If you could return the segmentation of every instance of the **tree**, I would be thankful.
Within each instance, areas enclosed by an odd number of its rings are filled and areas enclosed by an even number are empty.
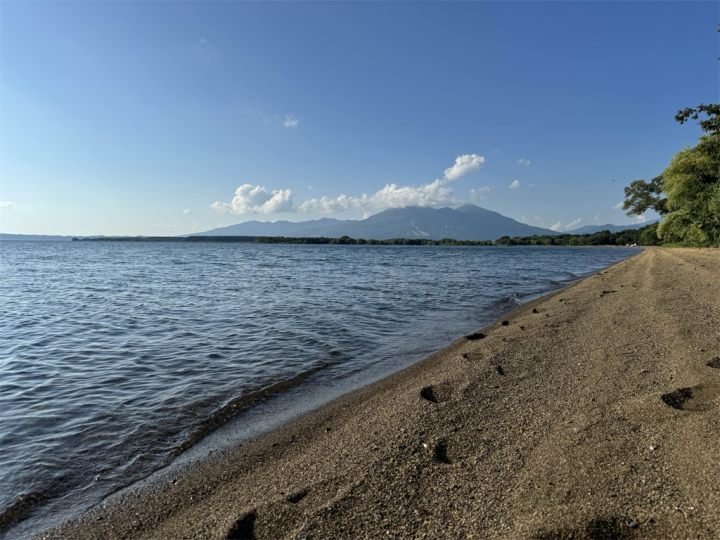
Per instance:
[[[649,182],[642,180],[636,180],[631,182],[630,186],[624,188],[626,198],[623,204],[623,208],[628,216],[635,215],[641,215],[648,210],[653,210],[662,216],[667,213],[666,200],[662,197],[663,191],[663,176],[661,175],[654,178]]]
[[[677,242],[698,247],[720,245],[720,137],[712,135],[704,135],[697,146],[683,149],[673,157],[669,166],[663,173],[662,189],[666,196],[667,214],[658,228],[658,234],[666,241]]]
[[[699,119],[699,114],[706,114],[707,120],[701,120],[698,124],[705,133],[711,133],[720,136],[720,105],[716,104],[702,104],[694,108],[687,108],[683,110],[679,110],[674,119],[681,124],[683,124],[690,119]],[[720,24],[717,32],[720,33]]]
[[[683,110],[679,110],[674,119],[682,125],[690,119],[698,119],[700,114],[704,113],[707,117],[707,120],[702,120],[698,123],[704,132],[717,134],[720,133],[720,105],[716,104],[702,104],[694,108],[687,108]]]
[[[660,244],[659,238],[657,232],[659,225],[657,222],[648,226],[642,228],[638,230],[637,239],[633,242],[629,243],[638,243],[645,246],[654,246]]]

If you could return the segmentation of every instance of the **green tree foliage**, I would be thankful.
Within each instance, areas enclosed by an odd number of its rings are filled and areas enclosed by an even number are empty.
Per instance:
[[[708,118],[697,123],[705,133],[715,134],[720,137],[720,105],[716,104],[702,104],[694,108],[687,108],[683,110],[679,110],[674,119],[681,124],[683,124],[691,119],[699,119],[701,114],[705,114]],[[719,22],[717,32],[720,33],[720,24]]]
[[[681,124],[683,124],[691,119],[699,119],[700,114],[705,114],[708,118],[697,123],[705,133],[720,133],[720,105],[716,104],[702,104],[694,108],[688,108],[678,111],[674,119]]]
[[[662,216],[667,213],[666,201],[663,196],[663,176],[654,177],[649,183],[644,180],[636,180],[632,182],[629,187],[624,188],[626,199],[623,205],[623,209],[627,211],[627,215],[640,215],[649,210],[653,210]]]
[[[656,230],[657,236],[665,243],[677,243],[689,246],[706,247],[720,245],[720,104],[702,104],[696,107],[679,110],[675,116],[676,122],[683,124],[691,120],[697,120],[704,134],[696,146],[686,148],[677,153],[662,174],[648,183],[643,180],[634,181],[625,190],[626,199],[623,206],[628,215],[639,215],[651,208],[663,217],[662,222],[653,229],[647,229],[639,240],[644,243],[651,241],[650,236]]]
[[[716,134],[702,136],[695,147],[683,149],[674,156],[669,166],[663,173],[664,182],[662,187],[667,199],[668,213],[658,229],[658,233],[665,242],[680,243],[685,245],[703,247],[720,245],[720,137]]]
[[[355,239],[345,236],[339,238],[317,237],[263,237],[241,236],[204,236],[180,237],[112,237],[77,239],[72,240],[86,242],[160,242],[183,243],[239,243],[284,244],[343,245],[381,245],[404,246],[591,246],[657,245],[658,241],[655,231],[657,223],[638,230],[628,230],[615,233],[606,230],[590,234],[567,234],[520,237],[503,236],[495,242],[488,240],[473,241],[448,238],[440,240],[431,240],[415,238],[411,239],[403,238],[383,240],[363,239]]]

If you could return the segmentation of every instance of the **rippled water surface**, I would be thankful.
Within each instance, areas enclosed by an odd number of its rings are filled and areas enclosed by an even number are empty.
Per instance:
[[[243,406],[242,397],[279,383],[297,384],[300,390],[321,377],[330,385],[345,378],[401,368],[447,345],[461,335],[484,326],[525,298],[550,290],[637,252],[630,249],[592,248],[414,247],[215,244],[4,242],[0,248],[0,512],[9,508],[23,495],[37,507],[15,531],[34,530],[82,508],[168,462],[174,455]]]

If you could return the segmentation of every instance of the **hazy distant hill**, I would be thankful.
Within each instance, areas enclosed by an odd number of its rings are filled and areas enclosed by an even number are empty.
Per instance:
[[[354,238],[376,239],[405,238],[419,238],[436,239],[451,238],[461,240],[495,240],[502,236],[523,236],[557,234],[553,231],[524,224],[495,212],[487,210],[471,204],[466,204],[456,209],[446,208],[410,207],[389,209],[362,220],[340,220],[326,218],[301,222],[278,221],[272,222],[251,221],[196,234],[196,236],[236,236],[337,237],[345,235]]]
[[[47,235],[32,235],[18,234],[0,233],[0,241],[71,241],[73,237],[71,236]]]
[[[637,224],[621,225],[614,225],[610,224],[600,225],[588,225],[566,232],[570,234],[590,234],[607,230],[613,233],[631,229],[636,230],[654,223],[658,220]]]
[[[20,234],[0,233],[0,241],[70,241],[74,238],[103,238],[106,236],[74,236],[52,235],[36,235]]]

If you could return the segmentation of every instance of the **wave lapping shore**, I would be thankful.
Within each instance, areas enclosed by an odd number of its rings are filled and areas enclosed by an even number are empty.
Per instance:
[[[220,539],[243,538],[718,538],[720,529],[720,250],[649,249],[563,290],[527,303],[500,322],[464,338],[414,366],[343,397],[263,437],[202,462],[156,476],[152,482],[120,492],[82,517],[44,534],[43,538],[197,538]]]

